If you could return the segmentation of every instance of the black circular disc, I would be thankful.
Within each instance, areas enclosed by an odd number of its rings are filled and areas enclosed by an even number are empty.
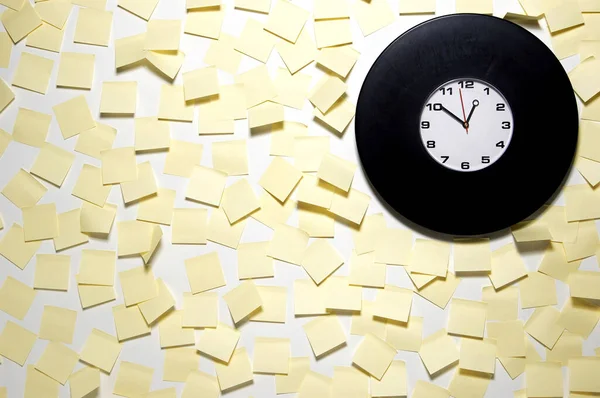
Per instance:
[[[578,116],[576,100],[568,77],[560,63],[546,45],[526,30],[506,20],[484,15],[457,14],[432,19],[413,28],[399,37],[386,48],[372,66],[363,84],[358,101],[355,126],[358,151],[365,172],[371,184],[383,199],[400,214],[418,225],[437,232],[456,235],[478,235],[491,233],[511,226],[536,212],[559,188],[570,168],[577,144]],[[512,140],[503,156],[490,166],[482,170],[464,173],[443,167],[427,153],[421,140],[419,125],[422,110],[430,94],[443,83],[466,76],[488,82],[502,93],[512,108],[514,123]]]

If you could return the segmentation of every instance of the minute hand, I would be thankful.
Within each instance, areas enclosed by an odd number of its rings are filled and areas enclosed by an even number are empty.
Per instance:
[[[460,123],[460,125],[464,127],[465,122],[451,112],[446,108],[442,105],[442,110],[458,122]]]

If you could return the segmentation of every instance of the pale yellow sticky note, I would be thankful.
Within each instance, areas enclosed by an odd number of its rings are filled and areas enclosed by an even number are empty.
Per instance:
[[[369,333],[368,332],[358,347],[352,359],[353,363],[380,381],[392,362],[397,350],[383,340]]]
[[[2,112],[9,104],[13,102],[15,95],[14,93],[4,80],[0,79],[0,112]]]
[[[312,78],[310,75],[299,73],[292,75],[286,68],[278,68],[275,80],[273,82],[277,90],[277,96],[272,101],[283,105],[301,110],[304,106],[308,93],[308,88]],[[273,125],[272,127],[271,133],[273,133]],[[271,154],[273,149],[271,148]],[[280,123],[284,124],[285,122]]]
[[[322,66],[341,77],[344,80],[348,75],[361,54],[350,46],[341,46],[339,47],[323,48],[318,52],[317,59],[318,64]]]
[[[286,338],[276,338],[256,337],[254,343],[253,372],[255,373],[272,374],[287,374],[289,370],[290,348],[290,340]]]
[[[189,142],[186,141],[172,140],[171,145],[168,151],[163,172],[167,174],[190,178],[195,165],[199,165],[202,157],[203,145]]]
[[[600,392],[600,384],[596,376],[600,370],[600,358],[588,357],[582,358],[573,358],[568,361],[569,373],[569,390],[575,392],[596,394]]]
[[[52,203],[50,204],[44,204],[28,207],[22,209],[23,221],[23,229],[25,242],[40,240],[51,239],[58,236],[58,218],[56,212],[56,205]]]
[[[310,237],[333,238],[335,233],[335,221],[332,214],[323,208],[302,204],[298,206],[298,223],[300,228],[309,234]]]
[[[384,289],[379,291],[375,300],[373,308],[373,315],[382,318],[389,319],[393,321],[408,323],[412,304],[412,297],[413,293],[411,290],[402,288],[392,285],[386,285]]]
[[[549,349],[552,349],[558,339],[564,331],[564,327],[558,323],[560,313],[555,307],[542,307],[536,309],[525,325],[525,331],[534,338]]]
[[[238,323],[252,314],[262,306],[262,300],[258,291],[255,285],[252,281],[245,281],[240,283],[237,287],[226,293],[223,297],[229,309],[229,311],[233,319],[234,323]]]
[[[413,391],[412,398],[450,398],[450,392],[443,388],[431,383],[426,382],[422,380],[418,380]]]
[[[335,191],[329,210],[332,213],[348,221],[357,225],[360,225],[365,215],[371,200],[369,195],[352,188],[347,193],[339,190]]]
[[[185,53],[178,51],[148,51],[138,48],[138,45],[142,46],[143,43],[136,43],[136,52],[141,51],[145,56],[146,60],[156,68],[160,72],[170,79],[171,81],[174,80],[180,69],[185,59]],[[181,104],[183,100],[183,92],[180,94],[177,92],[175,97],[171,97],[177,99],[177,104],[171,107],[172,111],[177,113],[189,112],[189,110],[179,110],[183,105]],[[137,55],[132,59],[137,59],[139,55]],[[192,107],[187,105],[186,109]],[[165,101],[167,101],[171,98],[166,98]]]
[[[73,4],[83,7],[95,9],[102,10],[106,9],[107,0],[72,0]]]
[[[314,21],[314,29],[317,48],[338,46],[352,43],[352,36],[350,20],[349,18],[340,18],[342,19],[320,20]]]
[[[573,272],[577,270],[581,264],[581,261],[567,262],[565,252],[562,245],[558,243],[551,242],[547,247],[541,262],[538,267],[538,271],[553,278],[566,283],[571,272]]]
[[[546,360],[549,362],[561,362],[563,366],[568,366],[570,359],[582,357],[583,347],[583,338],[576,334],[566,331],[561,336],[551,351],[546,348]]]
[[[100,388],[100,370],[95,368],[85,367],[70,375],[69,380],[70,393],[72,398],[83,398],[87,395]]]
[[[77,316],[77,312],[69,309],[46,305],[42,314],[41,327],[40,325],[39,337],[42,339],[70,344],[72,343]]]
[[[146,198],[140,202],[138,209],[137,219],[143,221],[167,225],[171,225],[173,213],[173,209],[176,193],[176,191],[168,189],[158,188],[156,195]]]
[[[176,51],[179,49],[179,45],[181,32],[181,20],[165,20],[153,19],[148,22],[144,48],[146,50],[172,51]]]
[[[468,300],[454,298],[451,302],[450,307],[450,314],[448,326],[448,333],[463,336],[478,338],[483,338],[487,311],[487,304],[483,302]]]
[[[212,212],[209,222],[207,239],[213,242],[235,249],[237,248],[246,225],[246,220],[242,220],[232,225],[230,223],[222,209],[214,209]]]
[[[26,362],[29,355],[37,338],[36,334],[28,330],[9,320],[5,324],[4,328],[0,334],[0,355],[22,366]]]
[[[456,13],[474,13],[492,15],[493,13],[493,4],[492,0],[457,0],[456,7]]]
[[[584,24],[584,20],[577,0],[564,0],[554,7],[549,7],[545,11],[545,16],[550,32],[553,33]]]
[[[373,397],[407,396],[408,386],[407,380],[406,363],[400,360],[394,360],[389,366],[381,380],[371,379],[370,386],[372,398]],[[335,381],[335,372],[334,374],[334,383]]]
[[[190,372],[198,369],[200,360],[200,356],[196,349],[187,347],[180,347],[176,348],[172,348],[165,350],[165,358],[163,368],[163,375],[162,379],[165,381],[178,382],[185,382]]]
[[[75,147],[75,151],[88,155],[97,159],[101,159],[101,152],[111,149],[117,134],[117,130],[114,128],[105,124],[97,123],[95,127],[89,130],[83,131],[79,136]]]
[[[579,172],[594,189],[600,182],[600,163],[592,160],[580,157],[576,161],[576,167]]]
[[[86,341],[80,354],[80,360],[106,372],[111,373],[113,367],[121,351],[121,346],[116,337],[97,329],[92,329]]]
[[[456,239],[454,242],[454,250],[453,254],[454,258],[454,273],[468,273],[491,272],[491,253],[489,239]]]
[[[346,343],[346,337],[345,332],[337,316],[333,315],[328,315],[330,316],[319,317],[305,324],[303,327],[314,354],[318,358],[323,356],[333,351]]]
[[[121,361],[115,384],[113,390],[113,394],[126,397],[141,396],[146,396],[150,391],[154,369],[150,367],[144,366],[136,363]]]
[[[486,286],[482,288],[482,301],[487,303],[487,315],[486,319],[489,321],[503,321],[516,320],[518,316],[518,310],[519,290],[515,287],[509,287],[497,291],[491,286]]]
[[[349,100],[347,95],[344,94],[324,115],[319,109],[315,108],[313,112],[314,116],[326,125],[332,128],[336,132],[342,135],[354,117],[356,105]]]
[[[198,135],[212,135],[233,134],[235,130],[235,126],[233,113],[240,109],[228,109],[230,97],[220,92],[219,94],[204,98],[199,101],[199,114]],[[246,117],[246,110],[243,95],[235,99],[236,106],[243,108],[244,118]]]
[[[411,316],[409,319],[408,323],[402,324],[404,323],[387,322],[386,327],[386,341],[398,350],[417,352],[420,350],[422,342],[423,318]]]
[[[8,275],[0,289],[0,310],[20,320],[24,319],[31,306],[36,295],[36,292],[29,286],[9,276]]]
[[[121,38],[114,41],[115,45],[115,67],[116,69],[131,65],[143,60],[146,56],[146,52],[144,51],[145,33]]]
[[[393,23],[395,18],[394,13],[386,0],[373,0],[369,2],[361,1],[356,1],[353,6],[353,12],[355,17],[364,36],[367,36]]]
[[[4,153],[13,139],[14,132],[14,128],[13,131],[13,135],[12,135],[1,129],[0,130],[0,159]]]
[[[162,228],[157,225],[152,225],[152,234],[150,246],[150,250],[146,252],[140,253],[145,265],[148,265],[151,260],[153,255],[161,241],[163,235]]]
[[[442,277],[446,277],[448,266],[451,247],[449,243],[437,241],[421,239],[417,239],[414,246],[410,266],[412,272]]]
[[[225,286],[225,282],[218,254],[214,252],[209,253],[185,260],[186,271],[191,290],[194,294],[217,288],[218,287]]]
[[[302,177],[302,173],[297,169],[286,161],[278,157],[275,157],[259,181],[259,184],[280,201],[284,202],[298,183]]]
[[[594,255],[597,249],[599,241],[598,234],[594,220],[587,221],[579,222],[579,227],[576,240],[572,243],[563,242],[563,248],[564,248],[567,261],[570,262],[583,259]]]
[[[28,145],[40,148],[44,145],[52,118],[52,116],[24,108],[19,108],[13,130],[13,139],[18,142]]]
[[[269,255],[275,258],[301,265],[313,280],[316,284],[320,284],[330,275],[343,264],[344,260],[337,250],[329,243],[323,239],[317,240],[306,248],[308,237],[304,232],[304,236],[299,233],[294,231],[295,228],[283,225],[276,229],[276,235],[271,243]],[[286,257],[287,259],[278,258],[283,256],[273,256],[272,251],[275,247],[278,252],[285,253],[284,242],[288,242],[288,245],[292,242],[292,239],[295,239],[293,248],[301,260],[298,262],[292,262],[293,258],[288,256],[292,254],[296,256],[290,249],[292,246],[288,246]]]
[[[390,264],[399,265],[408,265],[412,248],[412,232],[396,229],[388,229],[382,213],[377,213],[366,216],[360,226],[352,231],[355,252],[359,255],[376,251],[382,263],[386,263],[391,260]],[[402,250],[397,250],[393,245],[399,245]]]
[[[74,42],[77,43],[94,45],[108,47],[110,40],[113,16],[112,12],[90,8],[81,8],[79,11],[74,37]]]
[[[136,166],[137,168],[136,179],[130,181],[122,182],[120,185],[123,198],[125,204],[133,202],[157,193],[158,190],[152,166],[150,162],[144,162]]]
[[[537,362],[526,364],[525,372],[526,384],[526,392],[528,397],[558,397],[563,396],[563,381],[560,362]]]
[[[600,97],[596,96],[589,100],[584,106],[582,112],[581,118],[583,119],[582,122],[587,121],[593,121],[597,122],[600,121]],[[597,54],[593,57],[600,58],[600,49]],[[599,41],[593,41],[593,43],[600,43],[600,39]],[[584,55],[579,55],[583,59]],[[580,126],[580,132],[582,127]]]
[[[348,86],[337,77],[325,74],[312,90],[309,96],[309,99],[313,105],[317,107],[321,112],[326,113],[333,105],[344,93]]]
[[[189,72],[183,73],[183,83],[185,100],[188,101],[215,95],[219,95],[219,82],[216,67],[208,67],[194,70]]]
[[[309,237],[307,233],[297,228],[282,224],[275,227],[275,233],[268,249],[268,255],[276,259],[298,265],[302,263]]]
[[[444,309],[460,283],[460,279],[456,277],[452,272],[448,272],[446,279],[436,278],[430,283],[420,289],[416,293],[441,308]]]
[[[126,115],[131,115],[135,114],[137,101],[137,82],[133,81],[111,81],[102,83],[102,91],[100,105],[100,113],[103,114]]]
[[[593,97],[600,91],[600,79],[598,79],[594,73],[600,64],[600,60],[593,58],[589,58],[577,66],[569,73],[569,77],[576,93],[584,102],[588,102]]]
[[[120,342],[134,338],[144,336],[150,334],[150,329],[142,315],[137,305],[127,307],[124,305],[117,305],[112,308],[113,316],[118,339]]]
[[[42,24],[42,22],[39,16],[35,11],[30,2],[24,1],[17,11],[10,9],[5,10],[0,18],[6,30],[14,43],[17,43],[28,35]]]
[[[264,191],[259,198],[260,204],[260,209],[250,215],[252,217],[266,226],[274,230],[279,224],[285,224],[292,214],[296,206],[296,202],[289,198],[283,204],[270,194]]]
[[[298,6],[282,0],[277,0],[271,11],[265,29],[270,32],[290,42],[295,43],[309,16],[309,12]]]
[[[596,144],[600,141],[600,123],[587,120],[582,120],[580,124],[578,145],[578,149],[577,151],[578,155],[595,161],[600,161],[600,152],[597,148]]]
[[[22,52],[20,60],[11,85],[43,94],[46,93],[48,85],[54,64],[53,60],[25,52]]]
[[[81,244],[87,243],[89,240],[88,236],[80,232],[80,219],[81,209],[75,209],[68,212],[62,213],[58,215],[58,229],[59,233],[57,237],[54,238],[54,243],[55,251],[60,251]]]
[[[58,342],[50,341],[35,366],[37,370],[45,374],[63,385],[67,382],[68,379],[79,359],[79,355],[73,350]]]
[[[600,284],[600,272],[590,271],[575,271],[570,274],[568,278],[568,282],[570,290],[570,296],[577,298],[595,300],[600,300],[600,295],[598,291]]]
[[[59,392],[60,384],[40,371],[36,370],[33,365],[28,365],[27,368],[26,378],[23,397],[28,398],[40,397],[45,395],[50,396],[58,396]]]
[[[324,155],[329,152],[330,144],[330,140],[328,136],[296,136],[293,141],[293,148],[294,166],[304,172],[316,172],[320,166]]]
[[[268,14],[270,9],[271,4],[271,0],[235,0],[235,8],[248,11],[252,11],[265,14]]]
[[[77,280],[79,284],[84,284],[110,286],[114,285],[114,279],[116,263],[116,254],[114,251],[94,250],[82,250],[81,259]]]
[[[527,275],[525,265],[518,252],[513,244],[508,244],[492,252],[491,273],[489,277],[493,285],[496,289],[500,289],[519,280]]]
[[[234,49],[237,42],[236,38],[225,33],[221,33],[218,40],[213,41],[210,45],[203,62],[209,65],[213,65],[226,72],[232,74],[236,74],[242,59],[242,54]]]
[[[243,84],[244,90],[244,94],[246,98],[246,107],[249,108],[270,100],[277,96],[277,90],[270,77],[268,69],[265,65],[261,65],[241,74],[236,76],[235,81],[238,84]]]
[[[333,155],[331,154],[325,154],[322,160],[317,173],[318,178],[346,192],[350,189],[354,175],[357,166],[351,162]]]
[[[174,85],[164,84],[161,89],[158,117],[159,119],[170,120],[185,122],[192,122],[194,115],[194,109],[192,103],[186,103],[185,98],[184,89],[182,85]]]
[[[161,121],[154,117],[135,118],[135,148],[136,152],[149,151],[155,151],[169,149],[171,143],[169,123],[165,121]]]
[[[247,145],[246,140],[236,140],[234,141],[213,142],[211,147],[212,151],[213,163],[214,168],[226,173],[230,176],[235,175],[248,175],[248,164]]]
[[[421,347],[419,351],[419,355],[430,375],[434,375],[442,370],[452,366],[459,361],[459,351],[453,339],[447,334],[445,329],[441,329],[423,340]]]
[[[206,244],[207,240],[207,213],[206,209],[186,208],[180,209],[173,209],[172,232],[171,242],[174,244]]]
[[[111,190],[111,185],[102,185],[102,173],[100,168],[97,168],[88,164],[84,164],[72,192],[72,195],[91,203],[95,204],[97,206],[104,206],[104,205]]]
[[[326,397],[330,397],[333,392],[333,386],[332,379],[326,376],[324,376],[316,372],[309,370],[306,374],[304,379],[300,385],[298,392],[298,397],[303,398],[312,397],[324,394]]]
[[[586,338],[590,335],[600,318],[600,308],[585,300],[570,297],[565,303],[557,322],[567,330]]]
[[[53,110],[62,133],[64,139],[66,139],[81,133],[87,130],[93,129],[96,125],[93,119],[87,103],[85,97],[81,95],[54,106]]]
[[[335,366],[333,372],[333,376],[331,386],[331,398],[339,398],[351,396],[362,397],[369,397],[369,376],[359,369],[353,367]]]
[[[459,369],[454,375],[448,388],[449,391],[452,396],[458,396],[471,395],[479,397],[483,397],[486,393],[492,377],[488,374],[485,374]]]
[[[207,8],[189,10],[186,16],[184,31],[185,33],[218,40],[221,33],[221,27],[226,13],[220,7],[205,7]]]
[[[312,35],[305,26],[300,33],[294,44],[285,40],[282,40],[276,43],[276,48],[280,56],[284,62],[289,72],[295,74],[301,69],[313,62],[315,59],[317,51]]]
[[[160,318],[158,325],[160,344],[161,348],[178,347],[178,346],[193,345],[195,341],[194,333],[194,329],[186,328],[182,328],[182,315],[183,311],[179,310],[177,311],[170,311]]]
[[[225,189],[223,195],[221,206],[227,216],[230,223],[235,223],[251,214],[253,212],[259,209],[260,205],[259,201],[252,187],[246,178],[239,180]]]
[[[219,298],[217,293],[211,292],[206,292],[195,295],[184,294],[184,305],[182,321],[182,327],[201,328],[213,328],[217,327],[218,317],[218,306]]]
[[[511,231],[514,238],[516,242],[529,242],[546,241],[551,240],[552,237],[548,227],[543,220],[534,220],[532,221],[524,221],[517,224],[511,227]]]
[[[306,374],[310,371],[310,361],[308,357],[293,357],[289,359],[289,367],[287,375],[275,375],[276,394],[285,394],[298,392]]]
[[[219,385],[216,377],[194,369],[193,371],[189,372],[181,397],[184,398],[192,398],[200,396],[204,396],[208,398],[219,397]]]
[[[284,116],[284,110],[283,105],[273,102],[268,101],[248,109],[248,118],[249,128],[253,129],[264,128],[270,125],[283,122]]]
[[[65,31],[43,22],[42,25],[28,35],[26,43],[27,46],[57,53],[61,51],[62,44]]]
[[[154,10],[158,3],[158,0],[143,1],[141,0],[118,0],[118,6],[138,16],[147,21],[149,20]]]
[[[117,251],[119,257],[143,253],[150,251],[153,231],[152,225],[148,223],[133,220],[131,221],[122,221],[117,224],[118,234],[118,240]]]
[[[70,264],[71,260],[70,256],[43,254],[38,254],[36,257],[36,267],[33,287],[36,289],[42,289],[67,291],[69,287],[70,271]]]
[[[189,183],[186,192],[186,198],[215,206],[219,206],[221,202],[221,198],[223,193],[227,175],[220,171],[200,166],[193,166]]]
[[[268,60],[275,42],[275,38],[266,31],[263,24],[254,19],[250,18],[246,22],[245,26],[237,40],[234,49],[265,64]]]
[[[5,68],[9,66],[10,62],[13,44],[12,40],[7,32],[2,32],[0,35],[0,67]]]
[[[137,180],[138,170],[135,158],[135,149],[132,147],[124,147],[106,150],[101,152],[102,168],[102,177],[104,185],[121,183],[126,182]]]
[[[131,306],[157,297],[158,291],[152,270],[145,267],[137,267],[129,270],[120,272],[119,277],[123,293],[124,301],[127,306]]]
[[[53,1],[48,1],[36,3],[34,9],[41,19],[51,25],[58,29],[63,29],[64,26],[70,14],[73,5],[69,2],[60,0],[55,0]]]
[[[307,279],[296,279],[294,282],[293,292],[294,298],[294,313],[296,316],[313,315],[325,315],[326,313],[325,303],[326,289],[324,285],[320,287],[314,284],[313,280]]]
[[[404,0],[400,1],[399,10],[400,15],[407,14],[435,14],[436,10],[436,0]]]
[[[327,19],[349,18],[350,16],[347,2],[343,0],[315,0],[314,5],[313,12],[314,20]]]
[[[116,296],[114,288],[111,286],[81,285],[78,285],[78,291],[81,304],[83,309],[89,308],[98,305],[103,304],[115,300]]]
[[[494,375],[495,369],[496,351],[497,353],[496,341],[492,339],[477,339],[463,338],[461,341],[460,348],[459,369],[464,370],[490,374]]]
[[[550,277],[538,272],[529,272],[528,277],[522,280],[519,284],[521,304],[521,308],[530,308],[556,305],[557,303],[556,288],[554,280]]]
[[[215,366],[217,377],[221,391],[223,392],[244,384],[250,383],[253,379],[252,366],[249,356],[245,348],[237,348],[227,365],[216,361]]]
[[[23,228],[17,224],[13,224],[0,241],[0,254],[19,268],[24,269],[41,245],[41,241],[25,242]]]
[[[344,312],[358,312],[361,310],[362,300],[362,289],[357,286],[353,286],[348,283],[348,278],[343,276],[331,276],[324,285],[326,289],[325,300],[325,306],[327,310],[333,312],[337,311]]]
[[[44,143],[31,169],[31,173],[59,187],[61,186],[75,158],[73,154],[63,149],[49,143]]]
[[[287,290],[285,287],[269,286],[257,286],[258,291],[262,302],[261,308],[254,314],[250,316],[250,321],[260,322],[281,323],[285,323],[286,319],[287,303]]]
[[[226,363],[228,363],[230,360],[240,337],[240,332],[222,323],[218,323],[216,329],[205,329],[202,333],[196,345],[196,349],[202,353]]]
[[[238,246],[237,253],[238,266],[237,267],[239,279],[248,279],[274,277],[273,259],[267,256],[269,242],[255,242],[253,243],[243,243]]]

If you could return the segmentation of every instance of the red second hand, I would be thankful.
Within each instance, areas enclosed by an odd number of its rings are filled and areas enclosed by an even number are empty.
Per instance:
[[[462,91],[463,90],[459,89],[459,93],[461,102],[463,116],[464,126],[466,130],[467,135],[468,133],[468,126],[467,126],[465,110],[464,105],[462,93]]]

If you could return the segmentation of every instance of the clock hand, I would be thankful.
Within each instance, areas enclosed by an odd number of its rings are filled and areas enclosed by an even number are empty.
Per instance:
[[[465,111],[462,93],[462,91],[460,88],[459,91],[460,96],[462,111],[463,115],[463,119],[462,123],[464,128],[465,128],[467,135],[468,133],[468,124],[467,119],[465,115]]]
[[[468,125],[476,107],[479,106],[479,102],[478,100],[474,100],[472,103],[472,107],[467,119],[466,120],[467,125]]]
[[[464,121],[462,120],[451,112],[446,108],[442,105],[442,110],[450,116],[457,121],[464,127]]]

